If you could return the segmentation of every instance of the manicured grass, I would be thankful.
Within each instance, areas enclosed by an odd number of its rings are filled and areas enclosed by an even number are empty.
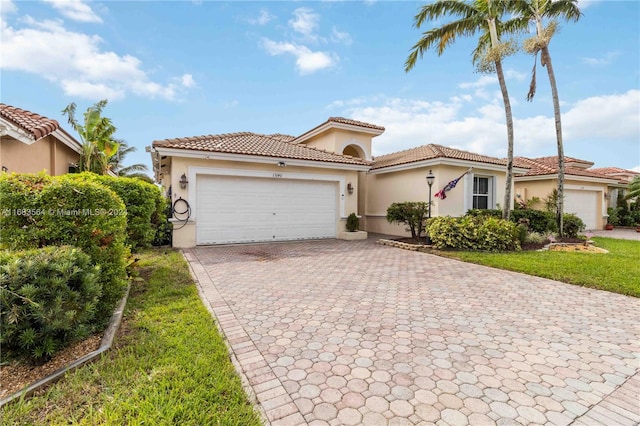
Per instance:
[[[608,250],[609,254],[578,253],[551,251],[540,252],[532,251],[497,253],[450,251],[437,253],[441,255],[466,261],[502,269],[520,272],[531,275],[632,296],[640,298],[640,242],[634,241],[595,237],[595,245]]]
[[[119,335],[114,348],[98,361],[77,370],[41,394],[26,400],[10,404],[0,412],[3,424],[83,424],[224,425],[260,425],[259,420],[241,387],[241,383],[228,357],[228,353],[211,317],[200,301],[186,263],[179,253],[169,250],[149,250],[140,255],[140,270],[145,282],[133,282],[123,326],[124,333]]]

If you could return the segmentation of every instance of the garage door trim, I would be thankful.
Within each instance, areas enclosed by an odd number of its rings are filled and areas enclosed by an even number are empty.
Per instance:
[[[346,188],[345,177],[341,175],[315,174],[313,173],[293,173],[281,171],[255,170],[244,170],[220,168],[195,167],[191,166],[188,168],[189,184],[188,195],[191,208],[191,220],[197,221],[197,203],[196,190],[198,175],[220,175],[225,176],[248,177],[303,180],[339,182],[339,206],[341,218],[346,218],[346,209],[345,194]]]

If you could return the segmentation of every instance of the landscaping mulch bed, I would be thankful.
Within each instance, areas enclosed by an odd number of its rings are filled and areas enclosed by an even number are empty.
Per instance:
[[[0,366],[0,399],[4,398],[45,377],[61,368],[94,351],[100,347],[102,335],[93,335],[86,339],[71,345],[55,355],[51,360],[40,365],[31,365],[17,361],[13,361],[5,365]]]
[[[532,251],[539,250],[543,248],[551,242],[547,239],[545,242],[539,243],[528,243],[522,244],[521,249],[524,251]],[[426,245],[424,237],[418,240],[408,237],[400,238],[394,238],[393,241],[403,242],[404,243],[422,246]],[[564,238],[555,240],[556,243],[584,243],[585,239],[577,238],[564,237]]]

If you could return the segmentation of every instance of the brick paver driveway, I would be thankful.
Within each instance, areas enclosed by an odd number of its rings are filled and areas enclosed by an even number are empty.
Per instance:
[[[357,242],[319,241],[195,248],[185,251],[201,287],[204,301],[211,307],[231,347],[239,368],[267,421],[273,424],[383,425],[388,424],[573,424],[634,425],[640,421],[639,393],[640,303],[637,299],[375,244],[372,240]]]

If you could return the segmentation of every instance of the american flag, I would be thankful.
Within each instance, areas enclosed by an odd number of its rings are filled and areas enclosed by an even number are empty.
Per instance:
[[[451,181],[443,188],[434,195],[437,198],[439,198],[443,200],[446,198],[446,192],[447,192],[454,188],[461,179],[468,173],[473,169],[471,168],[468,170],[459,177]]]

